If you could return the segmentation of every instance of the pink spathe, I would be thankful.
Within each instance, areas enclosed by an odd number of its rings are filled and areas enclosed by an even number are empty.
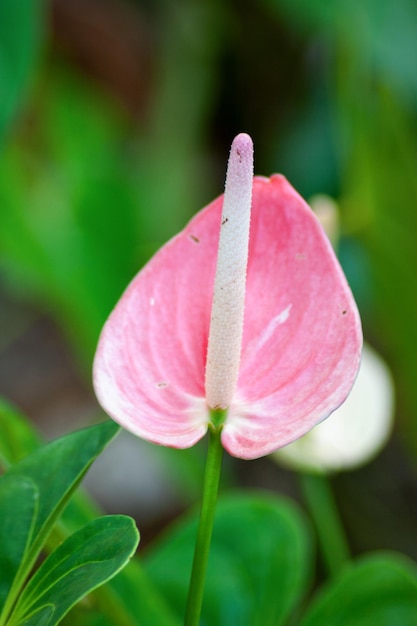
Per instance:
[[[252,204],[243,332],[238,379],[222,431],[222,444],[232,456],[251,459],[265,455],[301,436],[325,418],[343,402],[351,389],[359,366],[362,341],[359,314],[342,270],[322,229],[309,207],[282,175],[253,179]],[[154,443],[181,448],[190,447],[204,436],[211,419],[205,391],[205,370],[223,197],[219,197],[194,217],[183,231],[166,244],[132,281],[109,318],[101,335],[94,365],[94,384],[97,396],[104,409],[127,430]]]

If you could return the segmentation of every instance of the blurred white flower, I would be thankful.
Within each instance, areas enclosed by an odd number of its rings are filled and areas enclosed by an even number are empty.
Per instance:
[[[377,454],[386,442],[392,430],[394,409],[394,390],[391,375],[385,363],[368,345],[364,344],[361,365],[356,381],[348,398],[331,416],[300,439],[279,450],[271,455],[274,459],[289,467],[300,470],[322,472],[350,469],[366,463]]]
[[[335,200],[329,196],[322,194],[316,194],[309,200],[309,204],[319,220],[331,243],[336,252],[337,252],[340,230],[339,209]]]

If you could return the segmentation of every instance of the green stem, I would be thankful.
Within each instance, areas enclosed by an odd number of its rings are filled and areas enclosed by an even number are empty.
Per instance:
[[[214,520],[221,469],[223,450],[220,437],[221,427],[215,427],[211,425],[209,429],[209,444],[204,478],[203,493],[197,537],[196,542],[189,591],[184,626],[198,626],[200,617],[203,599],[205,579]]]
[[[350,560],[350,552],[345,534],[329,482],[325,476],[319,475],[300,473],[300,484],[303,495],[316,528],[319,543],[323,559],[327,570],[330,576],[337,575]]]

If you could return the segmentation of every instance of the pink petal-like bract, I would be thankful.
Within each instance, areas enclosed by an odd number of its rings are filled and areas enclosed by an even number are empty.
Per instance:
[[[312,211],[283,176],[275,175],[270,178],[253,178],[252,204],[241,358],[237,384],[222,430],[222,444],[232,456],[251,459],[265,455],[303,435],[337,408],[346,398],[352,386],[359,366],[362,339],[359,315],[348,285],[330,244]],[[205,395],[205,371],[223,195],[196,215],[181,233],[168,242],[133,279],[106,323],[101,335],[94,365],[94,385],[97,396],[104,409],[127,430],[151,442],[179,448],[190,447],[205,435],[210,419],[210,412]]]

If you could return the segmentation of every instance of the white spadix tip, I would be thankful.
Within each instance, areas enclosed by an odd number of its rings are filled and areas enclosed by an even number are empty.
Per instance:
[[[213,409],[225,409],[230,405],[236,388],[239,371],[243,326],[250,220],[253,178],[253,143],[249,135],[242,133],[235,137],[231,147],[227,171],[220,230],[218,254],[212,306],[205,379],[206,397],[209,407]]]

